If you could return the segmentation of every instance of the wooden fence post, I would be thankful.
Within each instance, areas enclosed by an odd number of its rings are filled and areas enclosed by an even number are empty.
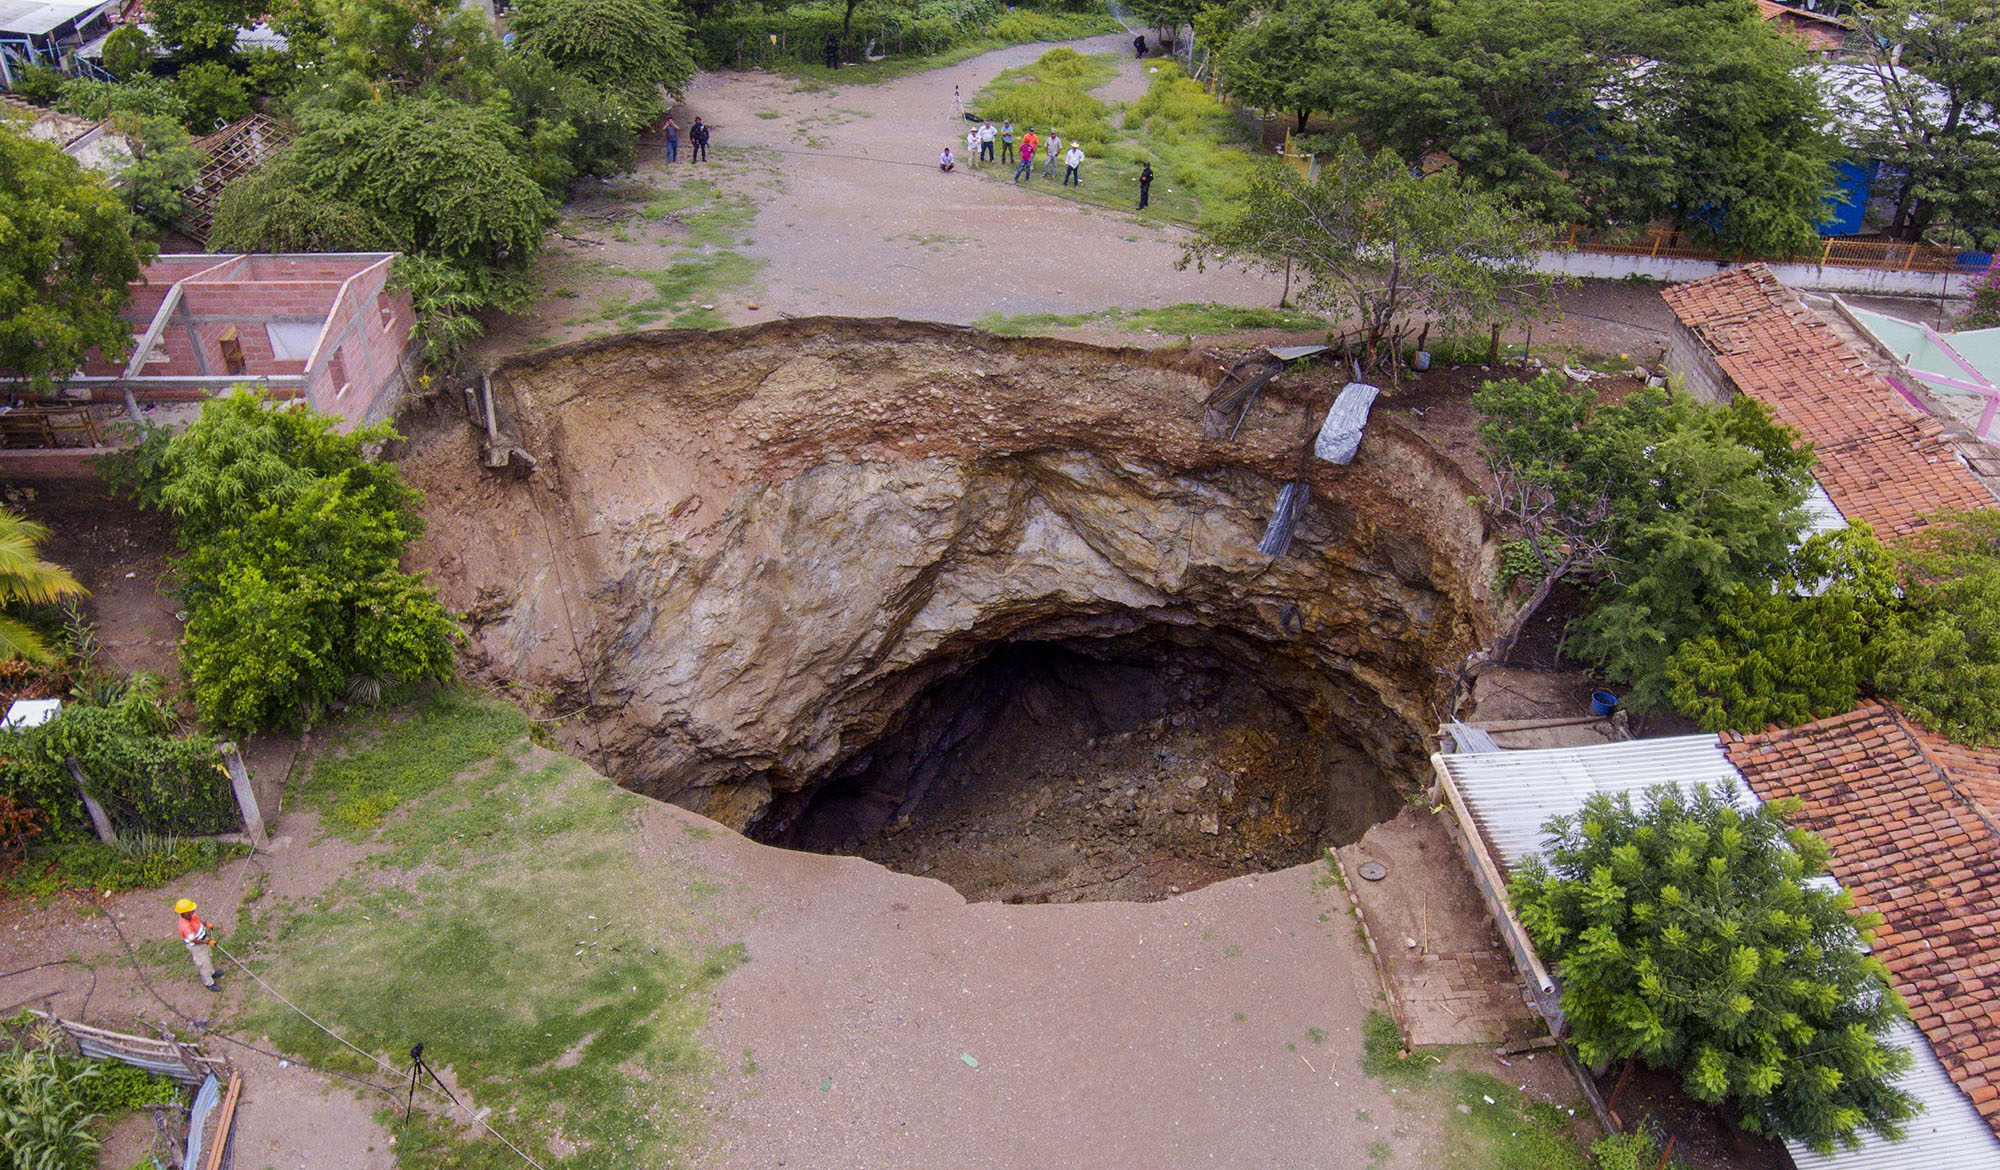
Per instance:
[[[104,844],[115,845],[117,840],[103,808],[90,794],[85,776],[78,760],[74,755],[66,756],[65,763],[76,784],[97,836]]]
[[[253,847],[260,850],[269,850],[269,841],[265,826],[246,767],[235,744],[226,740],[217,746]]]

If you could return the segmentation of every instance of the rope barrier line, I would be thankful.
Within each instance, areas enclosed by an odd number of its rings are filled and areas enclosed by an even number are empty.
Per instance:
[[[218,943],[215,948],[242,972],[280,1002],[332,1039],[400,1078],[404,1071],[391,1065],[378,1056],[361,1049],[317,1020],[260,977],[232,953]],[[455,1107],[525,1162],[539,1170],[546,1169],[495,1129],[474,1111],[462,1103],[440,1081],[434,1086],[427,1082],[418,1082],[433,1093],[440,1093]]]

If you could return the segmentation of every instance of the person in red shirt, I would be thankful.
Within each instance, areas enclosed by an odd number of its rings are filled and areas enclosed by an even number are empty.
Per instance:
[[[182,898],[176,902],[174,908],[179,918],[180,937],[188,950],[205,988],[213,992],[219,991],[213,967],[212,954],[214,939],[210,929],[196,913],[197,905],[193,900]]]

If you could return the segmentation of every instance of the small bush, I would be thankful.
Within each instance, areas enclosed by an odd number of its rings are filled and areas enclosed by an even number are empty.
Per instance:
[[[118,893],[132,890],[158,888],[188,873],[213,869],[246,853],[244,846],[224,844],[208,839],[139,836],[113,847],[93,840],[62,844],[24,864],[0,885],[0,889],[16,897],[45,898],[70,889]]]
[[[12,91],[13,95],[37,105],[47,106],[54,101],[63,88],[64,80],[63,75],[50,66],[38,63],[25,66],[16,71]]]

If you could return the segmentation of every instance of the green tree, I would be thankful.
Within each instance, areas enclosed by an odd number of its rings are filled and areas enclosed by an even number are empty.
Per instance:
[[[24,380],[43,391],[77,368],[93,347],[114,361],[124,357],[133,343],[131,327],[120,315],[130,299],[129,287],[153,249],[134,238],[130,214],[100,176],[86,170],[59,149],[0,124],[0,374]]]
[[[1373,346],[1405,319],[1424,318],[1447,331],[1549,303],[1555,278],[1532,271],[1533,254],[1546,238],[1545,229],[1506,201],[1467,182],[1450,170],[1421,178],[1390,150],[1365,157],[1351,139],[1334,155],[1321,158],[1318,176],[1309,182],[1288,166],[1269,161],[1255,169],[1242,200],[1199,229],[1178,264],[1203,266],[1216,253],[1269,272],[1297,272],[1305,280],[1298,299],[1340,321],[1358,321]]]
[[[180,219],[185,209],[185,191],[198,182],[205,157],[180,123],[168,117],[115,113],[108,121],[124,140],[125,157],[117,172],[118,184],[127,204],[136,215],[158,228],[168,228]]]
[[[0,507],[0,606],[45,604],[83,595],[86,591],[67,570],[39,559],[37,547],[48,535],[47,528]],[[23,659],[40,662],[51,660],[52,654],[36,630],[14,617],[0,614],[0,660]]]
[[[1231,96],[1258,109],[1290,111],[1296,118],[1297,131],[1304,134],[1310,114],[1332,99],[1329,92],[1330,67],[1323,72],[1321,67],[1338,64],[1339,58],[1322,52],[1322,33],[1341,15],[1338,6],[1319,0],[1287,0],[1280,4],[1256,10],[1247,23],[1231,32],[1218,62]]]
[[[187,125],[197,132],[206,134],[246,116],[251,110],[250,96],[242,77],[224,64],[205,61],[183,67],[171,82],[185,105]]]
[[[604,89],[640,86],[649,95],[659,86],[679,96],[696,72],[687,27],[676,7],[665,0],[522,0],[511,21],[528,49]]]
[[[1285,0],[1229,39],[1223,62],[1224,82],[1236,96],[1258,106],[1323,111],[1371,151],[1388,147],[1411,159],[1446,155],[1468,179],[1554,222],[1640,225],[1664,217],[1737,251],[1794,250],[1820,217],[1832,177],[1819,93],[1799,72],[1800,50],[1740,3],[1654,5],[1646,0],[1457,0],[1450,4],[1387,0]]]
[[[1573,386],[1558,375],[1545,375],[1531,382],[1488,382],[1473,398],[1485,418],[1480,429],[1493,482],[1488,502],[1519,526],[1546,584],[1576,578],[1588,587],[1583,614],[1569,630],[1571,652],[1602,664],[1613,678],[1633,685],[1630,700],[1635,706],[1657,705],[1667,694],[1666,660],[1677,646],[1705,632],[1716,609],[1740,589],[1766,589],[1783,574],[1800,528],[1812,460],[1754,399],[1740,396],[1724,407],[1707,406],[1688,396],[1648,388],[1606,404],[1588,386]],[[1495,646],[1500,661],[1548,589],[1537,587]]]
[[[323,211],[316,219],[320,231],[343,223],[371,233],[378,225],[389,237],[364,241],[436,257],[483,279],[523,267],[537,254],[554,213],[544,192],[524,167],[519,133],[496,110],[439,99],[400,99],[371,103],[352,112],[322,108],[305,113],[282,166],[267,181],[234,184],[222,198],[212,243],[231,250],[265,250],[297,230],[283,218],[291,208],[307,203]]]
[[[1889,232],[1900,238],[1918,240],[1933,226],[1948,223],[1990,236],[2000,213],[2000,139],[1986,110],[2000,100],[2000,10],[1983,0],[1874,0],[1856,12],[1864,64],[1845,74],[1833,74],[1830,96],[1853,145],[1869,158],[1882,159],[1900,176]]]
[[[2000,510],[1944,514],[1897,547],[1904,600],[1878,635],[1880,661],[1875,680],[1878,690],[1899,702],[1909,714],[1932,729],[1964,743],[2000,745]]]
[[[306,93],[308,104],[349,108],[378,99],[424,93],[478,102],[491,95],[493,70],[501,51],[483,10],[451,0],[309,0],[288,12],[287,24],[303,33],[301,53],[322,77],[326,89]]]
[[[149,72],[156,57],[156,45],[149,33],[139,24],[124,24],[113,30],[103,46],[103,60],[105,69],[121,80],[136,77]]]
[[[257,9],[252,0],[151,0],[149,7],[154,33],[173,56],[185,60],[223,60],[233,52],[238,29],[251,24]]]
[[[1792,725],[1852,709],[1875,671],[1874,636],[1896,606],[1897,581],[1894,561],[1863,522],[1851,527],[1814,536],[1799,547],[1774,588],[1740,586],[1718,606],[1708,631],[1682,644],[1667,661],[1666,673],[1673,705],[1708,730],[1757,730],[1772,724]]]
[[[1536,947],[1561,974],[1562,1007],[1581,1057],[1588,1064],[1625,1059],[1680,1072],[1686,1092],[1705,1103],[1733,1103],[1751,1131],[1800,1142],[1821,1153],[1856,1145],[1864,1131],[1898,1139],[1918,1105],[1894,1083],[1909,1063],[1908,1053],[1886,1042],[1887,1029],[1905,1013],[1881,963],[1865,952],[1866,935],[1880,920],[1853,913],[1851,895],[1806,884],[1823,871],[1830,853],[1819,838],[1785,825],[1797,802],[1772,802],[1746,813],[1728,792],[1699,788],[1691,797],[1663,785],[1635,809],[1629,796],[1593,795],[1579,814],[1550,820],[1544,853],[1518,865],[1509,892]]]

